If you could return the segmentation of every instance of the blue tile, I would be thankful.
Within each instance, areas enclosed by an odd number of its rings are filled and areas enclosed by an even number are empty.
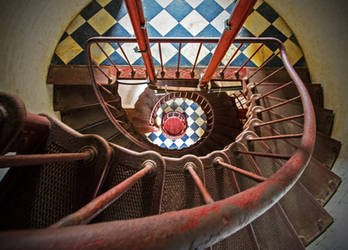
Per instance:
[[[162,11],[163,8],[154,0],[145,0],[147,1],[143,4],[144,14],[145,16],[148,20],[149,21],[153,18],[158,15],[158,13]]]
[[[54,52],[53,58],[52,56],[51,64],[56,65],[63,65],[65,64]]]
[[[120,13],[122,8],[123,2],[124,1],[116,1],[114,0],[107,4],[104,8],[109,14],[115,18],[115,20],[119,20],[120,18],[119,12]]]
[[[192,66],[192,64],[185,56],[181,55],[180,64],[180,66]]]
[[[275,21],[279,16],[274,10],[273,8],[269,6],[266,2],[264,2],[257,8],[257,12],[258,12],[271,23]]]
[[[211,52],[215,47],[216,49],[217,44],[213,43],[207,43],[203,45],[205,46],[203,47],[205,47]]]
[[[192,37],[192,34],[185,29],[181,24],[178,24],[166,34],[166,37]]]
[[[115,36],[122,37],[129,37],[131,36],[129,32],[125,29],[124,30],[123,26],[118,23],[117,23],[114,25],[102,35],[105,36],[111,36],[117,37]]]
[[[167,138],[162,134],[159,135],[161,136],[157,137],[162,141],[164,142]]]
[[[174,110],[174,111],[180,106],[174,101],[171,105],[172,110]]]
[[[196,131],[199,127],[199,125],[195,122],[194,121],[190,127],[193,131]]]
[[[195,122],[199,116],[196,112],[192,113],[190,116]]]
[[[199,106],[197,103],[193,102],[190,106],[193,110],[197,110]]]
[[[223,8],[213,0],[206,0],[202,2],[196,9],[208,22],[210,22],[218,16],[223,10]]]
[[[201,32],[197,34],[197,37],[220,37],[221,35],[221,33],[215,28],[210,24],[208,24]]]
[[[232,14],[233,11],[235,7],[236,3],[234,0],[233,3],[232,3],[225,9],[228,13]]]
[[[122,1],[122,4],[119,11],[118,12],[116,16],[117,17],[116,20],[119,20],[127,14],[128,14],[128,12],[125,5],[124,1]]]
[[[153,56],[152,58],[153,62],[155,66],[159,66],[160,64]]]
[[[163,143],[159,146],[162,148],[167,148],[167,146]]]
[[[195,142],[199,140],[197,139],[201,138],[195,133],[194,133],[189,137]]]
[[[207,66],[209,63],[212,56],[212,53],[210,53],[202,59],[198,64],[198,66]]]
[[[152,25],[148,23],[147,28],[148,36],[151,37],[162,37],[162,36]]]
[[[256,37],[243,26],[239,32],[238,35],[240,37]]]
[[[189,138],[187,134],[186,134],[180,139],[185,142],[188,138]]]
[[[114,52],[114,53],[110,55],[111,60],[117,65],[128,65],[128,63],[116,52]]]
[[[141,65],[139,66],[144,65],[143,58],[141,57],[137,59],[132,65]]]
[[[80,15],[87,20],[89,19],[99,11],[102,7],[94,0],[88,5],[80,12]]]
[[[177,66],[178,58],[178,53],[176,53],[171,59],[166,62],[168,63],[165,63],[165,66]]]
[[[86,44],[88,39],[92,37],[99,36],[99,34],[94,30],[92,26],[91,26],[86,22],[81,26],[74,32],[71,35],[72,38],[84,49],[86,48]]]
[[[166,9],[170,15],[171,14],[177,21],[180,21],[184,19],[193,9],[186,1],[182,0],[174,0],[176,1],[172,1],[166,8]]]
[[[201,128],[205,131],[207,127],[206,123],[203,123],[201,126]]]
[[[180,148],[180,149],[187,148],[188,148],[188,145],[184,144],[186,143],[183,143]]]
[[[169,106],[167,105],[169,104],[165,103],[160,107],[164,110]]]
[[[185,101],[179,106],[184,110],[187,109],[188,105]]]
[[[259,36],[262,37],[275,37],[282,41],[283,42],[285,42],[287,39],[288,38],[275,27],[272,25],[271,25]]]
[[[153,142],[157,137],[154,133],[150,133],[152,134],[148,135],[148,138]]]
[[[205,114],[203,113],[201,116],[202,119],[205,120],[207,119]]]
[[[178,149],[177,145],[174,143],[172,143],[169,147],[169,149]]]
[[[89,64],[87,62],[85,51],[82,51],[82,52],[72,59],[68,64],[75,65],[85,65]]]

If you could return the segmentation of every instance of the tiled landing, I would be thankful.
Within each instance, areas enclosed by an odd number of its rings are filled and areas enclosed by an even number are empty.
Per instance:
[[[142,0],[144,12],[148,20],[147,30],[150,37],[220,37],[224,27],[224,21],[228,19],[234,8],[236,1],[226,0]],[[68,26],[58,44],[51,64],[62,64],[85,65],[86,61],[84,49],[87,39],[94,36],[118,36],[127,37],[134,36],[132,27],[123,0],[94,0],[83,9]],[[239,34],[242,37],[260,37],[271,36],[279,38],[285,45],[289,52],[290,61],[296,66],[304,66],[305,64],[302,51],[293,34],[282,18],[264,1],[258,0],[253,11],[247,20]],[[162,46],[164,53],[163,57],[165,65],[176,65],[178,54],[178,44],[168,44]],[[191,66],[193,62],[199,45],[184,44],[182,50],[181,65]],[[230,65],[237,66],[245,62],[246,58],[254,52],[257,46],[251,45],[245,45]],[[198,64],[203,66],[208,64],[216,46],[205,44],[202,49]],[[108,54],[118,64],[127,64],[117,45],[104,47]],[[272,54],[272,48],[266,47],[246,66],[258,66]],[[131,63],[136,65],[143,64],[140,54],[133,53],[134,45],[126,45],[122,47],[129,55]],[[96,51],[96,61],[100,64],[109,64],[105,56],[101,53]],[[155,62],[158,66],[159,56],[157,46],[151,47]],[[228,52],[229,56],[237,48],[233,44]],[[280,60],[273,61],[275,67],[279,65]],[[222,64],[227,63],[227,56]]]

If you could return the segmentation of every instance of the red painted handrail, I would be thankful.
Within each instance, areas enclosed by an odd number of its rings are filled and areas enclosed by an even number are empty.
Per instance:
[[[313,106],[308,92],[304,84],[290,63],[283,45],[278,39],[270,38],[245,38],[236,40],[236,42],[263,43],[270,42],[275,44],[279,47],[280,53],[284,66],[298,90],[302,103],[304,115],[303,135],[299,147],[287,162],[275,173],[262,183],[226,199],[202,206],[138,219],[100,223],[89,225],[74,226],[58,229],[47,229],[1,232],[0,239],[3,248],[49,249],[64,248],[117,249],[140,248],[157,249],[161,248],[172,249],[178,249],[187,248],[191,249],[208,247],[217,242],[224,239],[247,225],[268,210],[286,194],[299,178],[310,160],[315,145],[316,125]]]

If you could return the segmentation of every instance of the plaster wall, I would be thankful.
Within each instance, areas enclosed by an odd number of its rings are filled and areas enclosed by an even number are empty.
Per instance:
[[[0,91],[4,91],[12,93],[19,96],[25,101],[27,109],[33,113],[45,113],[50,115],[57,116],[52,107],[52,86],[47,86],[46,81],[48,69],[52,56],[59,39],[72,19],[91,0],[57,0],[53,1],[33,0],[14,0],[8,1],[4,0],[0,0],[0,15],[1,19],[0,26],[0,56],[1,60],[0,75]]]

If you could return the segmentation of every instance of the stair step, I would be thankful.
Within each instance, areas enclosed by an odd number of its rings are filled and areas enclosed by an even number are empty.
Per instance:
[[[62,111],[61,114],[61,118],[63,122],[74,129],[78,130],[86,126],[102,120],[107,118],[107,117],[104,111],[100,105],[96,105],[98,106],[93,106],[66,111]],[[126,114],[121,110],[120,111],[119,115],[117,115],[117,118],[120,118]],[[114,102],[110,102],[111,105],[116,105],[119,103]]]
[[[62,86],[54,85],[54,111],[65,111],[79,108],[83,108],[93,106],[98,106],[99,103],[91,86]],[[104,94],[104,99],[107,101],[119,102],[120,104],[121,99],[118,95],[116,96],[112,96],[108,94]]]
[[[260,81],[267,76],[274,72],[277,69],[270,67],[266,67],[261,70],[253,77],[252,76],[251,82],[256,82]],[[276,74],[269,78],[268,81],[275,82],[283,82],[290,81],[290,77],[287,71],[284,69]],[[295,67],[295,70],[300,77],[304,82],[310,82],[310,75],[308,69],[304,67]],[[249,77],[254,71],[255,73],[256,68],[254,69],[251,68],[249,71]]]

